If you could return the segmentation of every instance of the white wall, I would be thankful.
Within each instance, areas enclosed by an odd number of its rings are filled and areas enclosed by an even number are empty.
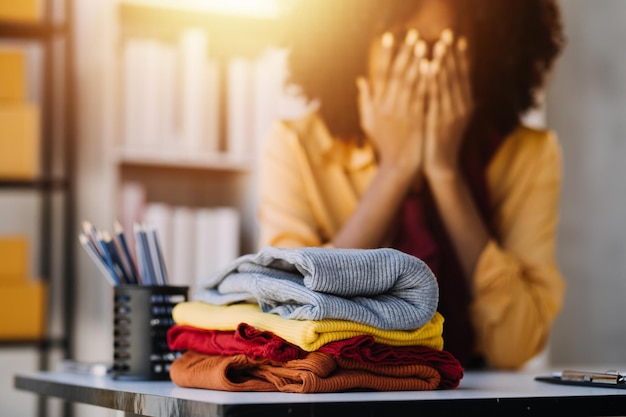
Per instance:
[[[75,1],[77,99],[78,119],[77,141],[78,145],[77,190],[77,228],[82,220],[89,220],[103,229],[112,230],[113,210],[106,200],[113,194],[108,187],[112,186],[114,173],[111,166],[106,163],[110,159],[106,153],[112,151],[112,103],[114,79],[115,17],[115,1],[89,0]],[[75,351],[76,360],[88,362],[112,362],[112,302],[113,292],[93,263],[79,245],[76,238],[76,288]],[[75,416],[114,416],[114,411],[92,406],[76,405]]]
[[[556,130],[561,140],[564,154],[564,180],[559,250],[560,263],[568,284],[565,308],[557,321],[552,344],[552,358],[555,363],[626,363],[626,326],[622,311],[626,292],[626,58],[624,51],[626,38],[626,2],[622,0],[562,0],[568,44],[559,64],[547,96],[548,124]]]

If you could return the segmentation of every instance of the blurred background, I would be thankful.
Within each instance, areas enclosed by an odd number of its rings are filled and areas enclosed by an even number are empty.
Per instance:
[[[112,362],[112,289],[79,244],[77,236],[85,219],[102,230],[113,231],[115,220],[128,231],[137,217],[158,227],[173,284],[193,285],[196,278],[244,253],[256,251],[256,168],[264,134],[274,119],[299,115],[307,108],[292,89],[284,89],[286,51],[275,46],[279,2],[271,0],[0,0],[0,288],[5,302],[0,309],[0,412],[3,416],[114,415],[113,411],[82,405],[72,406],[13,389],[13,374],[22,371],[57,368],[65,357],[85,362]],[[535,364],[549,364],[626,365],[626,329],[621,322],[621,302],[626,295],[626,123],[626,54],[622,53],[626,30],[621,20],[626,14],[626,2],[619,0],[561,0],[567,44],[545,91],[543,107],[527,115],[527,123],[556,130],[563,148],[564,171],[558,253],[559,262],[567,283],[566,300],[548,347]]]

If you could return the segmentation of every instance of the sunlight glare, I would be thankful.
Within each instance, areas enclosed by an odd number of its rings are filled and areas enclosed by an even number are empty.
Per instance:
[[[206,10],[212,12],[235,15],[263,18],[273,18],[278,16],[279,12],[279,8],[277,0],[186,0],[176,2],[179,7],[183,7],[194,10]]]

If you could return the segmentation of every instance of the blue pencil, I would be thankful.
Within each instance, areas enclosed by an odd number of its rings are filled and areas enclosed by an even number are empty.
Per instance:
[[[82,226],[84,234],[91,243],[96,251],[100,256],[103,256],[102,250],[100,249],[97,238],[97,232],[93,224],[89,221],[83,221]]]
[[[90,257],[96,265],[100,271],[106,278],[110,285],[115,286],[119,284],[116,281],[115,277],[103,260],[100,255],[92,244],[87,236],[81,233],[79,236],[79,240],[81,244]]]
[[[128,268],[124,263],[113,240],[107,231],[103,231],[102,234],[103,240],[118,276],[120,277],[120,281],[126,284],[132,284],[132,279],[129,275]]]
[[[143,282],[144,285],[154,285],[158,284],[156,276],[156,272],[154,269],[154,265],[150,251],[146,232],[145,232],[140,224],[135,224],[134,226],[137,243],[137,249],[138,253],[141,253],[142,271],[145,271],[146,276]]]
[[[151,249],[154,254],[153,258],[154,266],[157,271],[157,275],[160,285],[167,285],[168,279],[165,264],[159,242],[158,237],[157,231],[155,227],[150,227],[148,236],[151,244]]]
[[[119,285],[121,282],[121,278],[116,269],[111,256],[104,240],[100,232],[96,230],[96,240],[98,244],[103,259],[115,280]]]
[[[140,279],[139,275],[138,270],[131,254],[126,238],[124,234],[124,230],[121,224],[117,220],[114,224],[114,234],[117,239],[116,240],[120,247],[121,248],[120,255],[124,257],[129,267],[129,273],[133,284],[140,284]]]

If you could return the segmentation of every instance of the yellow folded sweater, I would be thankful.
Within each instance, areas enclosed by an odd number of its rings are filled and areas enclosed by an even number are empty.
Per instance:
[[[220,306],[198,301],[178,303],[173,310],[173,318],[177,325],[185,325],[208,330],[216,330],[229,331],[235,330],[240,323],[246,323],[261,330],[270,332],[307,351],[313,351],[330,342],[346,339],[364,334],[373,336],[376,342],[383,343],[394,346],[410,346],[414,345],[425,346],[439,350],[443,349],[443,340],[442,335],[444,318],[437,312],[430,322],[414,330],[382,330],[371,326],[345,320],[327,319],[315,321],[286,319],[276,314],[262,312],[257,304],[237,304]]]

